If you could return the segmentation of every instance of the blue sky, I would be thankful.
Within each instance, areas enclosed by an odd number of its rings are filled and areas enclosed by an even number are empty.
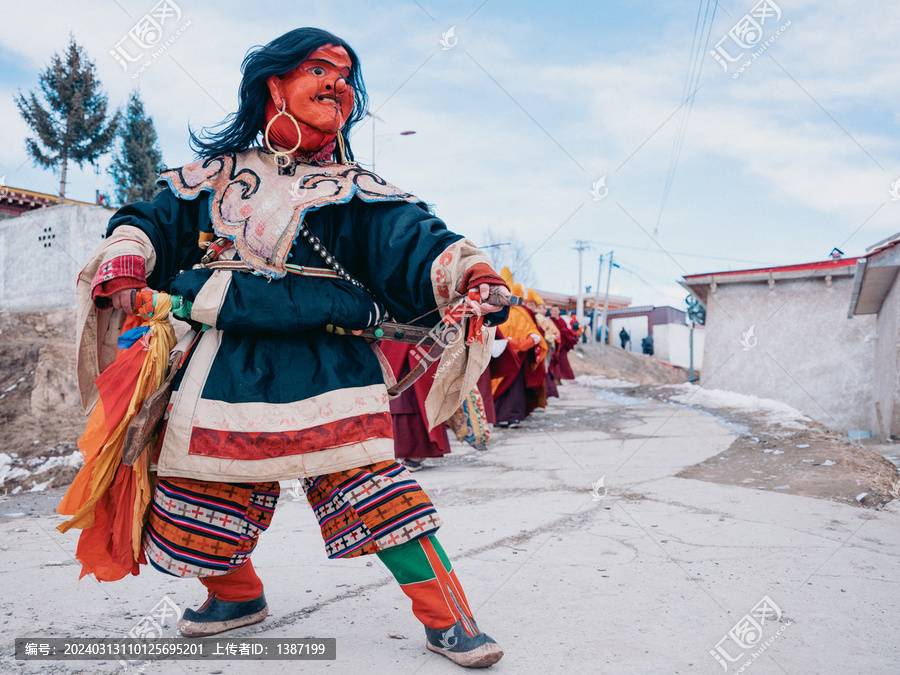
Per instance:
[[[54,192],[59,178],[29,165],[24,149],[25,128],[11,100],[17,90],[32,89],[53,52],[64,49],[70,32],[86,47],[113,105],[124,105],[130,90],[137,85],[158,129],[165,161],[171,167],[188,162],[187,128],[215,123],[235,107],[240,61],[251,46],[269,41],[289,28],[306,24],[325,28],[347,39],[361,56],[372,108],[384,122],[376,124],[376,170],[388,180],[431,203],[450,227],[485,245],[487,231],[516,236],[530,254],[537,288],[575,293],[577,281],[576,239],[593,243],[585,258],[585,284],[596,284],[598,256],[612,248],[622,268],[613,272],[612,291],[643,303],[681,305],[685,293],[675,282],[683,274],[824,259],[835,245],[851,256],[900,229],[900,204],[888,192],[900,175],[900,78],[896,78],[900,8],[893,2],[778,2],[781,18],[764,23],[762,44],[781,24],[791,23],[736,80],[706,53],[667,206],[654,233],[676,131],[699,2],[437,2],[253,3],[176,1],[182,16],[163,25],[164,39],[191,22],[154,63],[134,79],[108,53],[156,3],[130,0],[73,3],[32,1],[7,8],[7,28],[0,37],[0,170],[10,185]],[[710,50],[756,2],[720,3],[710,33]],[[96,178],[92,170],[70,169],[70,197],[92,199]],[[352,141],[361,164],[371,166],[372,128],[368,121],[358,127]],[[604,175],[609,192],[597,202],[589,190]],[[457,42],[443,50],[440,37],[453,26]],[[37,25],[41,31],[27,34],[12,27]],[[110,192],[110,181],[103,171],[100,189]]]

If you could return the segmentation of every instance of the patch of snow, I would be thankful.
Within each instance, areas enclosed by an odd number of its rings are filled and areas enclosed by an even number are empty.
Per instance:
[[[43,491],[53,482],[54,478],[52,478],[47,481],[42,483],[39,483],[35,480],[32,481],[32,486],[29,492],[38,492]]]
[[[609,391],[602,389],[594,389],[594,398],[600,400],[626,407],[630,406],[647,404],[651,401],[634,398],[617,393],[613,391]]]
[[[21,467],[14,467],[13,464],[18,461],[6,453],[0,453],[0,486],[3,486],[6,480],[12,480],[24,478],[30,475],[30,471]]]
[[[824,466],[831,466],[835,465],[835,462],[830,460],[827,460],[821,464]]]
[[[9,387],[5,389],[4,388],[4,393],[7,393],[15,389],[18,385],[18,383],[15,383]]]
[[[747,413],[761,413],[765,415],[768,421],[788,428],[799,429],[804,429],[808,428],[805,423],[813,421],[798,410],[782,402],[723,390],[705,388],[685,383],[668,386],[679,392],[671,397],[674,401],[694,406],[732,409]]]
[[[68,455],[58,456],[49,458],[35,473],[38,474],[59,466],[69,466],[78,469],[84,464],[81,452],[77,450]]]
[[[576,382],[581,385],[593,388],[629,388],[638,387],[639,383],[613,378],[609,378],[599,375],[580,375],[576,378]]]
[[[67,466],[79,469],[83,464],[83,458],[79,450],[75,450],[70,455],[55,456],[48,459],[44,456],[27,460],[28,468],[16,465],[22,462],[15,453],[11,455],[4,453],[0,453],[0,488],[4,485],[7,480],[19,480],[43,473],[59,466]],[[30,491],[37,491],[45,489],[46,483],[44,487],[34,488]],[[11,493],[16,494],[20,488],[18,488]]]

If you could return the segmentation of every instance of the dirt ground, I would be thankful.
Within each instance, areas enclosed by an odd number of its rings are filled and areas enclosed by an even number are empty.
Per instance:
[[[681,472],[677,476],[758,489],[775,490],[797,495],[831,499],[855,505],[879,508],[896,497],[891,494],[899,489],[897,468],[882,456],[850,441],[843,435],[811,422],[805,430],[783,430],[766,423],[760,416],[735,414],[734,410],[707,409],[713,413],[724,417],[742,433],[725,452]],[[665,387],[655,390],[653,398],[665,396]]]
[[[605,350],[601,352],[599,344],[579,344],[568,358],[576,375],[598,375],[613,379],[618,379],[645,385],[656,384],[674,384],[688,381],[688,371],[642,354],[638,354],[613,346],[607,345]]]
[[[42,313],[0,313],[0,489],[10,492],[27,490],[50,481],[48,488],[70,484],[76,473],[74,454],[77,450],[77,440],[84,428],[86,420],[78,398],[74,372],[75,311],[71,310]]]
[[[879,509],[899,495],[898,468],[881,455],[811,420],[805,420],[795,428],[771,423],[764,414],[704,406],[703,410],[720,418],[721,422],[740,435],[727,450],[708,460],[683,470],[677,476],[719,483],[834,500],[853,505]],[[579,346],[582,357],[572,356],[570,360],[577,375],[600,375],[613,380],[622,380],[622,386],[603,387],[605,395],[665,401],[679,406],[684,404],[671,400],[678,392],[664,385],[687,381],[686,372],[612,346],[602,355],[597,348]],[[626,382],[639,382],[640,386],[629,386]]]

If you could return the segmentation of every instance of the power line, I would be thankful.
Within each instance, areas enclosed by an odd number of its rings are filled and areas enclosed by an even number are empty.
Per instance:
[[[718,4],[717,0],[707,26],[707,19],[709,12],[710,0],[706,0],[706,10],[703,16],[703,22],[700,26],[700,16],[703,6],[703,0],[701,0],[698,9],[688,66],[682,96],[682,111],[667,171],[659,213],[654,230],[654,235],[658,233],[661,218],[668,200],[684,141],[686,137],[688,123],[694,103],[696,91],[689,96],[688,92],[692,91],[695,84],[699,82],[707,49]],[[705,42],[704,47],[700,50],[700,44]],[[703,36],[706,32],[705,41]]]
[[[678,255],[688,257],[701,258],[734,262],[738,262],[750,264],[767,265],[771,264],[770,262],[754,260],[732,258],[720,256],[706,255],[692,253],[672,251],[666,248],[666,253],[673,255]],[[634,250],[650,253],[653,252],[646,247],[631,246],[606,242],[597,242],[599,244]]]

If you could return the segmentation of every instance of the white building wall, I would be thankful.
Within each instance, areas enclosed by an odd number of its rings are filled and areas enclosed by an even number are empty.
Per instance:
[[[653,327],[655,357],[672,365],[684,368],[690,368],[690,340],[691,330],[689,326],[678,324],[660,324]],[[702,370],[704,345],[705,341],[705,330],[703,326],[696,326],[694,330],[694,368],[698,371]]]
[[[700,385],[783,401],[825,425],[839,431],[868,430],[879,433],[873,425],[874,413],[873,384],[875,325],[875,315],[847,318],[852,282],[850,277],[835,278],[830,288],[822,278],[777,281],[771,291],[766,283],[722,284],[707,299],[706,341]],[[753,336],[746,335],[753,327]]]
[[[615,317],[610,319],[610,344],[617,346],[621,345],[619,333],[623,326],[630,335],[631,341],[628,349],[633,352],[642,353],[641,340],[649,334],[648,327],[648,320],[647,316],[624,316],[620,317]]]
[[[874,362],[877,366],[874,373],[874,389],[875,403],[873,432],[881,436],[900,436],[900,310],[900,284],[895,280],[877,315],[876,326],[878,338],[874,346]],[[851,321],[856,321],[869,316],[855,316]]]
[[[110,209],[73,204],[65,204],[25,213],[17,218],[0,221],[0,311],[47,311],[75,307],[75,285],[77,276],[85,263],[105,235],[108,222],[114,211]]]

